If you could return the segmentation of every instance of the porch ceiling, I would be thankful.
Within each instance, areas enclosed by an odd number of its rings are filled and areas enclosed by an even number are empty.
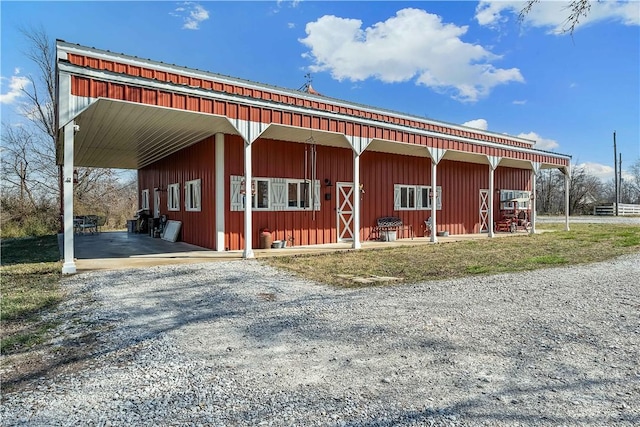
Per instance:
[[[426,147],[421,145],[397,142],[390,141],[379,139],[373,139],[366,149],[366,151],[371,151],[387,153],[420,157],[430,157]]]
[[[75,121],[79,128],[74,140],[74,165],[86,167],[137,169],[148,165],[168,155],[217,133],[238,134],[226,117],[135,103],[99,98],[76,117]]]
[[[312,137],[314,142],[318,145],[346,148],[351,150],[351,146],[345,135],[335,132],[323,131],[271,123],[260,135],[260,138],[300,143],[304,143]]]

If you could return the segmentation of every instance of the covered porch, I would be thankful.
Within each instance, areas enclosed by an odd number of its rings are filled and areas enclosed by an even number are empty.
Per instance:
[[[226,261],[240,261],[244,259],[242,250],[220,252],[182,242],[170,242],[144,234],[129,233],[125,231],[108,231],[95,234],[77,235],[74,241],[75,264],[78,272],[84,272],[102,270],[118,270],[132,268],[150,268],[160,265],[171,265]],[[296,246],[279,249],[255,249],[255,258],[329,253],[354,250],[350,242],[305,246]],[[416,246],[432,244],[429,237],[414,237],[389,242],[367,241],[362,243],[362,250],[368,250],[406,246]],[[486,235],[476,234],[466,234],[438,238],[441,244],[463,241],[486,239]],[[496,237],[511,238],[522,235],[522,233],[496,233]],[[64,233],[57,236],[61,255],[64,255]]]

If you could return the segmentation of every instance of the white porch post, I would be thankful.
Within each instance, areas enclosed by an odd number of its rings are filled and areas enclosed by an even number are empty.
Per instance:
[[[427,147],[431,161],[431,233],[430,241],[434,243],[438,242],[437,235],[437,221],[436,217],[437,209],[437,165],[444,156],[447,151],[444,149],[431,147]]]
[[[494,168],[489,164],[489,183],[488,206],[488,223],[489,221],[488,228],[489,228],[488,233],[488,237],[492,238],[495,237],[494,222],[494,192],[495,194],[494,185]]]
[[[216,245],[216,251],[220,252],[225,250],[225,202],[224,157],[224,134],[220,133],[215,133],[215,201]]]
[[[564,170],[565,202],[565,231],[570,231],[569,222],[569,210],[570,202],[569,198],[570,188],[570,176],[571,172],[568,166]]]
[[[540,170],[540,163],[532,162],[532,169],[531,174],[532,188],[531,211],[531,229],[530,233],[535,235],[536,229],[537,206],[536,202],[537,194],[537,188],[536,190],[537,182],[537,174]]]
[[[64,128],[64,149],[63,172],[64,211],[64,262],[62,268],[62,274],[72,274],[76,273],[76,265],[74,259],[74,227],[73,220],[74,216],[73,207],[73,193],[74,145],[75,122],[71,120]]]
[[[489,184],[488,207],[488,226],[489,228],[488,237],[491,238],[495,237],[494,221],[495,215],[494,216],[495,209],[494,211],[495,180],[495,172],[501,160],[501,157],[493,156],[486,156],[489,163]]]
[[[252,247],[252,206],[251,199],[252,193],[251,189],[252,185],[252,144],[245,142],[244,159],[244,177],[245,181],[244,182],[245,186],[244,221],[245,247],[243,253],[243,258],[254,258],[255,256]]]
[[[436,221],[437,203],[437,164],[433,158],[431,160],[431,225],[431,232],[430,241],[434,243],[438,242],[437,235]]]
[[[353,195],[354,199],[353,210],[353,238],[352,249],[361,249],[360,234],[360,209],[361,205],[360,200],[361,200],[360,181],[360,154],[353,150]]]

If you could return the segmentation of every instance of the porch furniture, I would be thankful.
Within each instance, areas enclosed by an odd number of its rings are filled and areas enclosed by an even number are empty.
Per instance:
[[[83,234],[88,232],[92,234],[100,232],[100,227],[104,226],[107,217],[95,215],[86,215],[78,219],[74,220],[74,227],[78,232],[82,232]]]
[[[430,237],[432,232],[432,228],[431,217],[424,221],[424,226],[423,224],[424,230],[424,237]]]
[[[388,236],[390,232],[395,232],[398,238],[405,238],[409,235],[413,240],[414,236],[413,228],[411,224],[406,225],[399,217],[382,217],[377,219],[375,228],[373,227],[368,239],[369,240],[381,240],[383,236]],[[406,232],[407,236],[404,236]]]
[[[528,218],[529,218],[528,210],[514,211],[517,213],[510,211],[509,213],[503,214],[500,220],[496,221],[494,229],[497,232],[509,232],[513,233],[520,230],[528,231],[531,226],[531,224]]]

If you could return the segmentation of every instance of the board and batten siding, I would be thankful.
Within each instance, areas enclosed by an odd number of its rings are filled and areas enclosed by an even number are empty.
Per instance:
[[[176,182],[180,184],[180,211],[167,211],[167,191],[161,192],[161,214],[183,222],[182,241],[215,250],[215,201],[214,144],[212,137],[186,148],[139,171],[140,190],[148,188],[152,197],[154,188],[164,188]],[[311,245],[337,242],[336,182],[352,182],[353,153],[348,149],[317,145],[317,178],[320,188],[320,210],[252,211],[254,248],[259,248],[261,230],[266,228],[272,231],[274,240],[293,238],[293,245]],[[412,225],[416,236],[423,236],[423,222],[432,215],[430,210],[394,210],[394,184],[431,186],[430,158],[365,151],[361,157],[361,181],[364,192],[361,196],[361,223],[360,238],[364,241],[368,239],[378,217],[399,216],[405,224]],[[442,188],[442,208],[438,210],[437,229],[454,234],[479,233],[479,190],[488,188],[488,165],[442,160],[438,166],[437,186]],[[252,144],[252,173],[254,177],[293,179],[305,179],[304,162],[306,144],[259,139]],[[238,136],[225,134],[225,249],[242,250],[244,243],[244,212],[231,209],[231,176],[244,176],[244,141]],[[496,171],[496,189],[511,189],[531,191],[530,171],[499,166]],[[202,179],[202,210],[198,212],[185,212],[184,207],[184,182],[195,179]],[[499,213],[499,202],[497,196],[494,201],[496,220]],[[325,179],[330,179],[332,186],[325,186]],[[150,208],[153,213],[153,196]]]

